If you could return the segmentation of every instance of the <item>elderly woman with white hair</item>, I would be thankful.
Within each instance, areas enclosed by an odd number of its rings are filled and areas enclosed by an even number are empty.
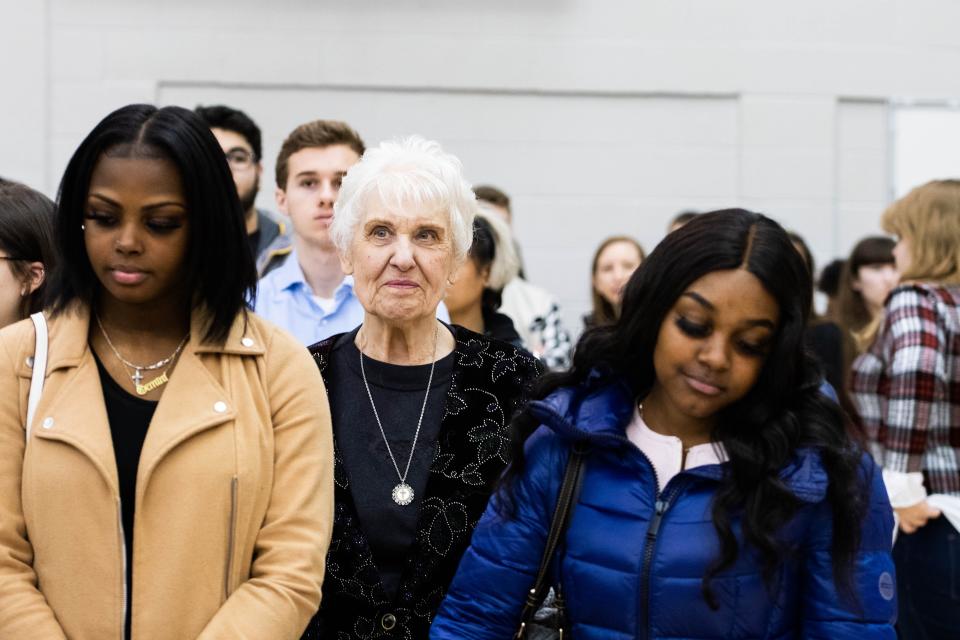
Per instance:
[[[335,519],[321,606],[303,637],[309,639],[424,638],[495,485],[509,458],[509,422],[522,401],[528,384],[541,371],[538,362],[523,350],[458,326],[447,326],[436,319],[436,309],[470,251],[477,204],[457,160],[433,142],[412,138],[369,149],[343,180],[330,231],[345,272],[354,276],[355,291],[365,311],[362,326],[309,347],[325,380],[331,408],[335,443]]]

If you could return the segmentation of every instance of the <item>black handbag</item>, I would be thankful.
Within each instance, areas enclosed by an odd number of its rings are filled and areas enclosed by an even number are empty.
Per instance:
[[[566,618],[566,611],[560,582],[552,587],[547,581],[550,565],[557,547],[565,532],[581,481],[586,447],[583,443],[576,443],[571,449],[540,564],[534,584],[528,592],[521,615],[520,625],[512,640],[546,640],[550,638],[568,640],[572,639]],[[552,596],[552,601],[545,603],[548,593]]]

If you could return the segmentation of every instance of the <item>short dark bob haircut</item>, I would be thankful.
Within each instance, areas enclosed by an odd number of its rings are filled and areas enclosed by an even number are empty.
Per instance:
[[[864,266],[891,265],[895,264],[893,252],[896,242],[890,238],[882,236],[871,236],[862,239],[855,245],[841,273],[837,296],[837,321],[847,333],[859,333],[868,327],[873,319],[872,313],[868,308],[861,291],[854,289],[854,284]]]
[[[661,326],[679,297],[697,280],[712,272],[744,268],[755,276],[779,306],[780,320],[756,383],[744,397],[720,411],[711,438],[723,444],[729,458],[728,472],[714,496],[712,518],[720,544],[719,555],[703,577],[704,597],[714,604],[709,582],[714,575],[733,566],[741,549],[734,531],[736,518],[740,520],[745,544],[758,554],[765,577],[769,580],[793,550],[783,548],[777,536],[801,506],[798,500],[778,477],[801,447],[817,449],[829,478],[827,497],[832,513],[834,575],[841,593],[852,594],[852,564],[859,542],[868,486],[859,470],[863,453],[849,437],[839,406],[821,393],[822,373],[803,345],[812,303],[811,273],[783,227],[764,215],[737,209],[702,214],[666,236],[632,276],[626,288],[620,317],[615,324],[588,329],[578,342],[571,371],[544,375],[532,390],[531,399],[542,399],[560,386],[597,385],[623,379],[639,401],[656,385],[654,357]],[[502,480],[508,510],[512,503],[512,481],[523,469],[523,441],[540,424],[527,408],[514,420],[513,462]]]
[[[10,265],[16,277],[25,283],[30,278],[29,263],[41,261],[47,274],[52,272],[56,264],[56,255],[53,248],[53,223],[55,204],[44,195],[23,184],[0,179],[0,248],[11,258]],[[42,285],[26,298],[21,309],[21,318],[42,309],[47,282],[46,278]]]
[[[81,231],[92,172],[103,155],[115,157],[166,158],[179,169],[190,220],[189,243],[186,258],[186,280],[182,285],[193,293],[192,307],[209,313],[203,340],[222,343],[238,314],[245,313],[247,302],[253,300],[256,283],[255,264],[248,246],[243,214],[234,182],[221,148],[207,125],[190,110],[174,106],[159,108],[151,105],[136,104],[123,107],[106,116],[81,143],[69,162],[60,185],[55,226],[55,242],[60,254],[60,267],[54,273],[49,292],[52,311],[59,314],[75,301],[92,306],[101,286],[91,267]]]
[[[479,215],[474,218],[473,229],[473,239],[468,256],[474,263],[479,272],[491,268],[496,257],[497,249],[497,242],[494,230],[489,222]],[[498,290],[486,286],[482,293],[481,305],[484,311],[488,313],[496,311],[502,304],[502,289]]]

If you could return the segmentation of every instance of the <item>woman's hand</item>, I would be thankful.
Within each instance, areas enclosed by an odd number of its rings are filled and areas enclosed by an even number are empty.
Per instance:
[[[906,534],[911,534],[915,532],[920,528],[926,525],[929,520],[939,517],[941,513],[939,510],[932,507],[925,500],[912,506],[894,509],[898,518],[900,529]]]

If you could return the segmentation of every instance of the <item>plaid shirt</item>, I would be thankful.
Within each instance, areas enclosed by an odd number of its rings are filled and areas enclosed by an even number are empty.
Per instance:
[[[897,472],[923,472],[925,485],[929,492],[960,495],[960,286],[943,287],[930,284],[907,284],[895,288],[886,302],[883,322],[874,342],[866,353],[857,358],[853,365],[851,390],[875,457],[881,467]]]

